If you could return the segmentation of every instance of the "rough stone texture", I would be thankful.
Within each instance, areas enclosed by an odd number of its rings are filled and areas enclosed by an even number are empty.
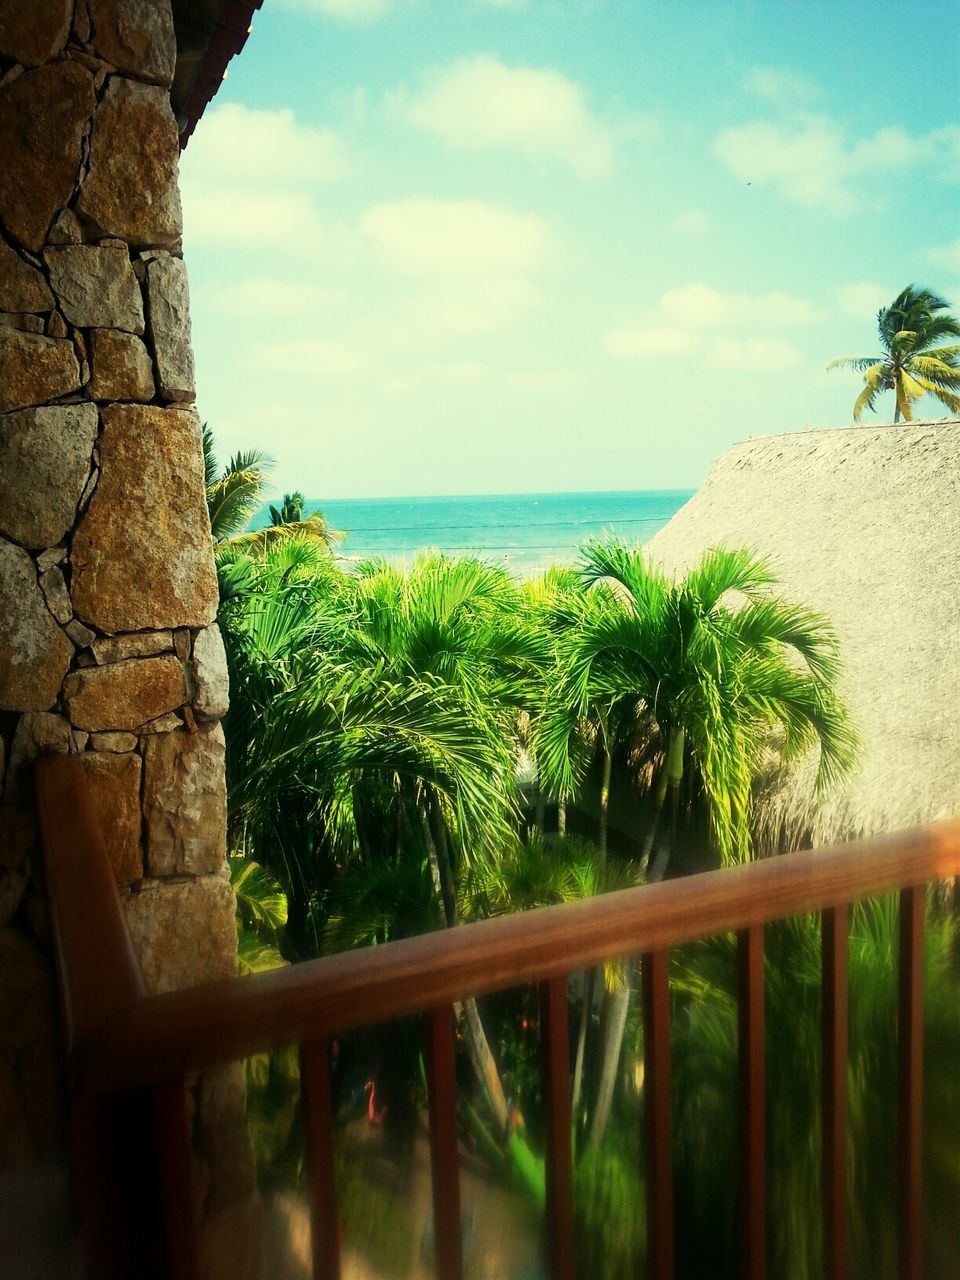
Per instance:
[[[53,306],[53,297],[44,277],[40,271],[22,258],[4,239],[0,236],[0,311],[13,312],[49,312]]]
[[[211,875],[188,881],[147,881],[124,904],[127,922],[149,992],[154,993],[189,987],[200,983],[236,976],[236,943],[235,900],[231,886],[225,876]]]
[[[93,750],[99,752],[108,752],[123,753],[133,751],[137,744],[137,738],[134,734],[123,732],[103,732],[91,735],[90,744]]]
[[[158,255],[146,264],[149,329],[155,352],[160,396],[167,401],[187,402],[195,400],[195,376],[191,337],[187,272],[182,259],[164,253]]]
[[[42,316],[31,314],[0,311],[0,326],[6,327],[23,332],[45,335],[45,326]]]
[[[70,208],[65,208],[59,214],[51,227],[46,241],[52,245],[80,243],[84,240],[83,230],[75,213]]]
[[[0,417],[0,532],[29,548],[49,548],[60,541],[73,525],[79,500],[89,474],[91,455],[97,432],[98,416],[93,404],[73,405],[26,409]],[[40,569],[50,568],[45,562]]]
[[[75,612],[83,620],[109,632],[205,625],[214,619],[217,603],[217,586],[205,499],[200,424],[194,412],[133,405],[114,405],[102,410],[104,426],[100,441],[101,478],[74,538],[72,594]],[[117,511],[137,511],[137,520],[117,521]]]
[[[127,886],[143,878],[143,872],[140,841],[141,822],[140,800],[141,760],[135,753],[119,754],[87,752],[80,758],[86,777],[92,803],[118,885]]]
[[[193,690],[192,700],[194,712],[202,719],[219,720],[226,714],[229,706],[229,680],[225,649],[219,627],[214,624],[198,632],[193,648],[193,654],[189,669],[192,678]]]
[[[53,400],[76,391],[81,387],[81,373],[72,342],[24,332],[5,326],[0,326],[0,414]]]
[[[89,8],[93,26],[94,48],[99,55],[123,72],[168,87],[172,83],[176,58],[176,44],[170,4],[158,4],[155,0],[90,0]]]
[[[63,692],[71,723],[92,732],[103,730],[130,730],[182,704],[187,693],[182,666],[174,656],[165,657],[128,660],[101,667],[92,667],[71,673],[64,683]]]
[[[72,642],[76,645],[78,649],[84,649],[90,646],[92,642],[96,639],[96,634],[91,630],[75,620],[73,620],[66,625],[65,629]]]
[[[35,810],[24,805],[3,804],[0,808],[0,867],[13,868],[19,867],[35,848],[38,837],[38,828]]]
[[[171,631],[155,631],[115,636],[96,640],[90,647],[96,662],[102,666],[131,658],[152,656],[171,651],[173,647]]]
[[[40,581],[40,585],[48,607],[53,615],[61,625],[65,625],[71,621],[72,615],[71,603],[62,572],[57,566],[42,574]]]
[[[0,57],[31,66],[37,66],[52,59],[61,51],[68,37],[73,10],[73,0],[3,0],[0,10]]]
[[[170,245],[179,239],[181,228],[180,198],[176,183],[179,142],[177,128],[166,91],[116,76],[111,79],[95,116],[92,135],[90,172],[83,185],[75,208],[78,215],[103,236],[116,236],[135,246]]]
[[[139,726],[137,733],[141,736],[182,730],[185,724],[176,714],[166,714]]]
[[[25,892],[28,883],[27,876],[20,871],[0,869],[0,927],[6,925],[19,906]]]
[[[66,323],[59,312],[53,311],[49,316],[47,321],[46,330],[47,336],[58,338],[64,338],[68,336],[68,331]]]
[[[82,135],[96,107],[93,76],[76,62],[63,61],[28,71],[0,90],[0,136],[3,140],[3,180],[0,184],[0,221],[14,240],[37,252],[43,247],[49,225],[72,195],[80,167]],[[137,149],[130,148],[133,157]]]
[[[125,244],[73,245],[48,250],[44,255],[50,277],[50,282],[64,315],[72,324],[85,328],[113,328],[141,335],[144,331],[144,316],[142,295]]]
[[[144,755],[145,770],[143,807],[146,824],[146,846],[147,868],[150,876],[165,876],[180,873],[201,874],[219,870],[224,865],[226,836],[225,749],[223,732],[219,725],[210,732],[194,734],[180,732],[155,735],[145,742]]]
[[[92,377],[89,394],[96,400],[122,400],[144,402],[152,399],[155,392],[152,361],[144,343],[132,334],[110,329],[95,329],[91,335]]]
[[[34,798],[32,764],[37,756],[43,754],[70,754],[72,747],[71,728],[67,720],[56,714],[43,712],[25,714],[19,720],[12,742],[9,768],[4,795],[5,804],[32,805]]]
[[[54,620],[47,608],[37,580],[34,564],[26,551],[0,539],[0,618],[3,631],[3,642],[0,646],[0,709],[19,711],[45,711],[55,702],[74,651],[71,642]]]
[[[44,572],[49,568],[62,563],[66,559],[67,553],[67,549],[63,544],[58,546],[50,547],[39,553],[36,558],[39,571]]]

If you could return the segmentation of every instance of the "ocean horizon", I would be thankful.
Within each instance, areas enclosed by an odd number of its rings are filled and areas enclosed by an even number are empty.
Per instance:
[[[530,576],[555,563],[572,563],[583,541],[609,532],[641,546],[651,539],[693,495],[696,490],[617,491],[374,498],[370,499],[306,499],[304,513],[320,510],[334,528],[347,533],[337,552],[349,562],[378,556],[394,562],[407,563],[421,551],[432,548],[450,554],[476,554],[500,564],[519,576]],[[252,523],[257,529],[269,522],[269,507],[265,504]]]

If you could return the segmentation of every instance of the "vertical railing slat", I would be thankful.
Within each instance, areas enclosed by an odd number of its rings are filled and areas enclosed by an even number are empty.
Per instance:
[[[450,1007],[442,1006],[431,1010],[426,1016],[430,1132],[432,1163],[435,1272],[438,1280],[462,1280],[461,1217],[456,1118],[456,1093],[453,1013]]]
[[[197,1211],[194,1199],[189,1129],[187,1119],[184,1083],[182,1079],[155,1086],[152,1092],[152,1111],[157,1167],[156,1171],[164,1262],[164,1275],[173,1280],[197,1280],[199,1269],[196,1222]]]
[[[674,1272],[674,1220],[669,1009],[669,957],[667,951],[656,951],[643,956],[641,961],[644,1035],[644,1075],[648,1225],[648,1252],[647,1273],[651,1280],[672,1280]]]
[[[823,1263],[825,1280],[847,1280],[847,1185],[846,1162],[847,1125],[848,1016],[848,907],[841,906],[823,911],[821,921],[822,948],[822,1167]]]
[[[923,1013],[923,946],[925,894],[923,886],[902,889],[900,895],[899,1004],[898,1042],[898,1188],[900,1280],[921,1280],[922,1260],[922,1131]]]
[[[740,1177],[741,1251],[742,1273],[746,1280],[764,1280],[766,1268],[765,1219],[765,1047],[763,926],[752,926],[738,933],[738,1015],[740,1126]]]
[[[340,1246],[335,1177],[333,1123],[329,1053],[329,1044],[325,1038],[302,1044],[300,1048],[301,1092],[305,1128],[307,1161],[309,1171],[313,1268],[313,1280],[341,1280]]]
[[[573,1191],[569,1073],[569,1044],[566,978],[557,978],[539,983],[541,1069],[544,1094],[546,1141],[546,1222],[552,1280],[574,1280],[575,1272],[573,1216]]]

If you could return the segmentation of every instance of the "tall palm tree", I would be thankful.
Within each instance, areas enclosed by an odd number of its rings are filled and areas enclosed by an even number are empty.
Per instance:
[[[637,550],[611,538],[587,543],[582,552],[582,575],[594,598],[571,633],[567,673],[543,730],[543,757],[560,787],[571,795],[582,781],[586,763],[577,727],[600,706],[608,707],[623,741],[642,733],[660,744],[652,763],[653,794],[644,844],[645,860],[653,853],[668,795],[672,800],[670,831],[660,853],[649,865],[648,880],[661,879],[673,848],[684,783],[705,805],[714,847],[722,864],[751,856],[752,783],[762,768],[774,732],[781,734],[780,756],[785,761],[813,747],[819,747],[818,788],[834,783],[854,762],[857,740],[834,688],[840,664],[835,637],[826,620],[814,612],[773,598],[769,594],[776,581],[768,566],[745,550],[710,550],[682,580],[674,583]],[[611,992],[591,1140],[600,1141],[608,1118],[629,997],[628,987]],[[738,608],[728,603],[734,593],[745,602]]]
[[[860,422],[865,408],[875,412],[876,401],[882,392],[892,390],[895,396],[894,423],[912,420],[912,405],[925,394],[931,394],[953,414],[960,414],[960,344],[941,345],[944,338],[960,338],[960,322],[946,312],[951,305],[930,290],[908,285],[889,306],[878,311],[877,321],[882,354],[878,356],[837,358],[828,364],[828,370],[839,368],[853,369],[863,374],[864,388],[854,406],[854,420]]]

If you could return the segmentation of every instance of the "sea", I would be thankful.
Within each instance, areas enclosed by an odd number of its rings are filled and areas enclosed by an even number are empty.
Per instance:
[[[618,493],[537,493],[477,494],[466,497],[407,498],[309,498],[302,511],[322,511],[331,526],[346,533],[337,553],[348,562],[375,557],[406,564],[425,548],[481,556],[522,577],[529,577],[553,564],[573,563],[584,540],[605,534],[616,534],[631,544],[645,544],[695,494],[693,489],[644,489]],[[264,507],[252,524],[258,529],[268,523],[268,508]]]
[[[304,511],[321,510],[334,528],[346,532],[338,553],[347,563],[380,556],[392,562],[408,563],[423,549],[436,549],[450,554],[471,553],[502,565],[517,576],[532,576],[554,563],[575,563],[579,547],[586,539],[607,533],[618,535],[631,544],[647,543],[693,495],[693,490],[636,491],[416,497],[364,499],[308,499]],[[267,507],[253,523],[256,528],[268,523]]]

